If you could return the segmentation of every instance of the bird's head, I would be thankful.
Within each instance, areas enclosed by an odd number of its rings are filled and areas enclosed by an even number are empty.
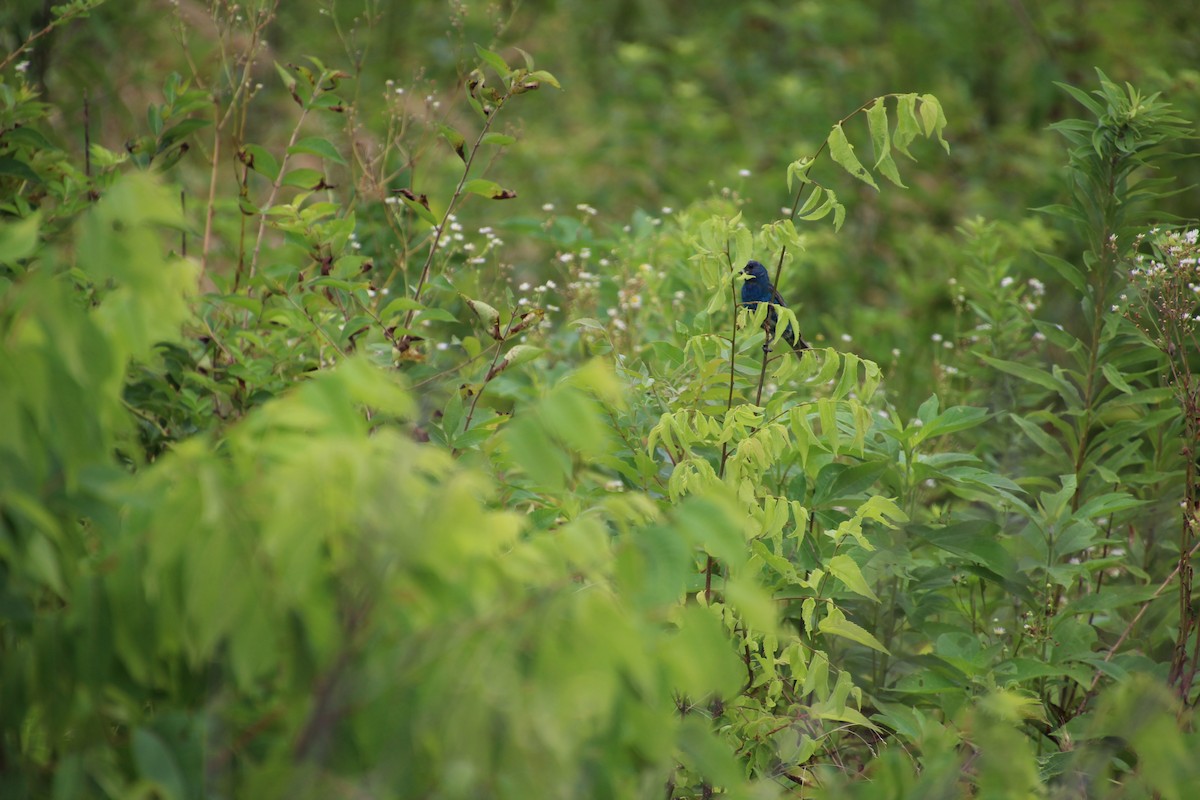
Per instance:
[[[761,281],[765,284],[770,284],[769,275],[765,267],[759,262],[752,260],[747,263],[742,272],[747,276],[746,280],[750,280]]]

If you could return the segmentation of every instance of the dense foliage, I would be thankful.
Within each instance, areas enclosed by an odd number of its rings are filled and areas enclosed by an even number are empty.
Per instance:
[[[0,69],[0,797],[334,797],[1189,797],[1200,776],[1192,711],[1200,695],[1200,623],[1191,564],[1200,546],[1200,247],[1187,159],[1199,107],[1185,54],[1158,52],[1154,26],[1117,59],[1124,38],[1053,3],[965,19],[958,3],[658,4],[657,12],[598,4],[321,7],[313,17],[273,1],[132,7],[81,0],[5,9]],[[743,308],[737,300],[747,260],[763,261],[792,306]],[[975,47],[1008,25],[1027,31],[1036,59]],[[787,322],[815,346],[799,357],[779,340]],[[91,61],[137,42],[153,57]],[[813,43],[793,64],[773,41]],[[385,41],[404,52],[382,65]],[[886,32],[890,47],[860,47]]]

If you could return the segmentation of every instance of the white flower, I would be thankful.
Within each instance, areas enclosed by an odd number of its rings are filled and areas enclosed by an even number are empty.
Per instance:
[[[1001,287],[1006,288],[1013,284],[1014,280],[1011,276],[1005,276],[1000,283]]]
[[[743,168],[738,170],[738,175],[744,178],[751,176],[751,170]]]
[[[546,203],[542,205],[542,210],[546,212],[553,212],[555,207],[553,203]]]
[[[519,291],[523,292],[527,291],[531,288],[531,284],[528,282],[522,282],[518,287]]]
[[[939,333],[935,333],[931,335],[931,340],[934,342],[939,342],[943,341],[943,335]]]

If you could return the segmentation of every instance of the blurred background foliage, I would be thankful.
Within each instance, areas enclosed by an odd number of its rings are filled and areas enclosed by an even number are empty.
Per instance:
[[[1073,231],[1028,211],[1056,201],[1064,189],[1062,143],[1046,127],[1072,113],[1072,100],[1053,83],[1088,84],[1096,67],[1148,94],[1162,90],[1185,119],[1200,117],[1200,21],[1180,4],[1162,0],[1092,3],[1081,0],[958,2],[950,0],[720,3],[623,0],[619,2],[393,2],[282,4],[266,36],[267,48],[250,73],[261,84],[241,137],[248,141],[273,141],[289,123],[287,94],[270,64],[308,54],[352,72],[359,109],[354,136],[380,143],[392,111],[382,99],[399,87],[416,126],[465,123],[460,76],[473,66],[476,42],[513,57],[521,47],[554,72],[567,90],[549,101],[528,102],[508,124],[521,141],[494,164],[491,176],[502,185],[521,187],[506,212],[507,225],[534,229],[546,221],[545,203],[568,215],[581,203],[600,211],[594,234],[612,236],[639,210],[660,218],[703,197],[734,197],[753,225],[773,220],[790,201],[782,176],[786,164],[816,150],[833,123],[866,99],[897,90],[937,95],[945,109],[954,146],[949,158],[933,157],[935,147],[919,142],[913,153],[922,161],[903,192],[878,192],[820,164],[817,176],[832,178],[851,209],[844,236],[813,232],[784,293],[808,305],[818,342],[854,334],[866,356],[885,364],[893,348],[925,347],[934,333],[951,336],[954,292],[945,280],[962,269],[960,225],[977,216],[997,221],[1012,245],[1017,275],[1041,274],[1032,250],[1078,250]],[[56,31],[36,46],[30,67],[62,114],[54,121],[64,147],[78,149],[85,94],[89,102],[93,140],[115,150],[144,132],[145,107],[160,98],[161,75],[177,69],[178,43],[185,38],[202,73],[238,45],[237,4],[163,1],[100,6],[85,23]],[[46,3],[18,0],[0,12],[10,46],[46,16]],[[523,236],[510,256],[518,277],[545,280],[548,249]],[[416,175],[397,174],[392,187],[432,185],[454,173],[454,162],[425,159]],[[911,365],[895,375],[893,389],[918,396],[937,376]],[[1194,187],[1165,202],[1162,210],[1186,216],[1198,203]],[[1181,187],[1199,182],[1200,161],[1174,162]],[[201,159],[189,158],[181,165],[199,187],[207,179]],[[434,143],[435,133],[408,152],[415,162]],[[360,185],[364,204],[379,200],[379,187]],[[477,204],[462,211],[466,225],[483,217]],[[1074,310],[1055,306],[1051,316],[1070,318]],[[1060,303],[1053,281],[1046,303]]]

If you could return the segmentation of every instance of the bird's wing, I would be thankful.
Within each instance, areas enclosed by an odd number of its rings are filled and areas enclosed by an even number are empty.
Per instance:
[[[787,304],[782,297],[778,291],[778,290],[772,287],[772,296],[770,302],[782,306],[787,306]]]

